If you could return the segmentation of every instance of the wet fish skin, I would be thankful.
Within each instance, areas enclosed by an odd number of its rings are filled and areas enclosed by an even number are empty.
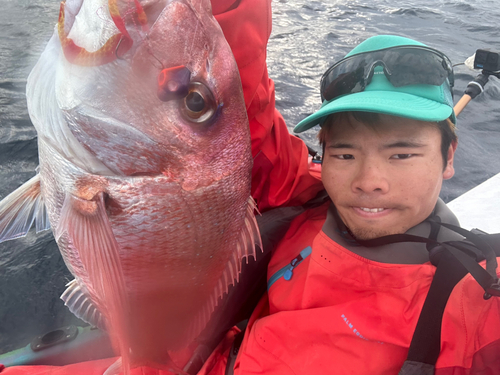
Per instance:
[[[147,27],[138,27],[138,16],[124,10],[138,8],[133,1],[115,1],[123,14],[133,15],[123,21],[133,43],[124,54],[116,48],[117,59],[102,65],[86,66],[69,62],[61,46],[60,35],[54,35],[28,80],[27,95],[30,115],[39,135],[40,172],[38,181],[40,201],[25,200],[34,207],[35,215],[45,207],[64,261],[75,277],[80,290],[103,316],[114,343],[124,357],[124,367],[145,363],[169,366],[167,351],[187,345],[203,328],[219,298],[236,279],[242,257],[255,253],[254,243],[259,241],[249,199],[252,162],[248,121],[236,63],[217,23],[210,13],[210,2],[206,0],[141,1],[148,22]],[[158,77],[162,70],[183,65],[190,71],[190,91],[201,91],[214,115],[206,121],[198,122],[186,115],[186,103],[183,99],[162,101],[157,97]],[[102,6],[86,13],[100,17],[88,19],[79,15],[89,3],[98,5],[100,0],[67,0],[64,32],[79,45],[102,44],[101,37],[110,33],[101,30]],[[0,240],[10,239],[2,227],[2,212],[22,212],[11,209],[20,203],[9,196],[0,205]],[[97,41],[89,32],[71,31],[87,23],[99,30]],[[73,306],[73,311],[82,311],[81,306]]]

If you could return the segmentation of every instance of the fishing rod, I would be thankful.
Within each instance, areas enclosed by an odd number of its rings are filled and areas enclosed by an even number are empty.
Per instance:
[[[500,79],[500,53],[484,49],[478,49],[475,54],[468,59],[464,64],[470,68],[477,70],[482,68],[482,72],[472,81],[468,85],[462,97],[454,107],[455,114],[457,117],[472,99],[473,99],[483,92],[485,86],[488,81],[490,76],[494,76]]]

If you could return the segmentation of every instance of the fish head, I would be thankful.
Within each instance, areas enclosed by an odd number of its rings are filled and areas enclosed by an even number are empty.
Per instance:
[[[61,9],[64,17],[59,26],[59,37],[64,53],[60,58],[56,87],[57,100],[71,132],[86,149],[117,176],[165,175],[188,190],[204,186],[244,163],[249,166],[249,159],[250,141],[246,111],[238,70],[231,51],[218,24],[211,14],[209,1],[173,0],[114,0],[77,0]]]

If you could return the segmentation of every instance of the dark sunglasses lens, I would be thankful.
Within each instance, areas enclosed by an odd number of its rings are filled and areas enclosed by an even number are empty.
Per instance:
[[[383,60],[385,65],[390,72],[389,81],[396,87],[398,87],[415,84],[425,84],[439,86],[443,84],[449,75],[448,67],[445,58],[427,50],[415,49],[400,49],[393,51],[387,51]]]
[[[364,83],[366,63],[365,58],[354,58],[356,59],[347,60],[338,66],[334,68],[323,77],[321,84],[321,91],[322,99],[329,100],[346,94],[363,91],[365,87]]]
[[[320,85],[322,100],[328,101],[345,94],[360,92],[364,90],[371,72],[366,71],[381,63],[385,66],[386,75],[393,86],[398,87],[416,84],[424,84],[441,86],[448,77],[451,88],[454,84],[452,69],[448,59],[442,55],[424,48],[408,48],[402,47],[362,54],[351,57],[341,61],[328,70],[323,77]]]

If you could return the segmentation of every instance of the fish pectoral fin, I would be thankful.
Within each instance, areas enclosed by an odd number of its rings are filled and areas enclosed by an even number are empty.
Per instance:
[[[91,288],[90,294],[94,297],[94,293],[100,298],[108,297],[107,293],[116,290],[124,290],[124,280],[120,258],[120,248],[114,236],[106,211],[103,192],[99,192],[91,199],[82,199],[67,192],[61,211],[59,221],[55,230],[55,237],[57,241],[66,233],[73,247],[74,255],[79,258],[88,276],[91,285],[87,286]]]
[[[81,278],[92,299],[106,319],[106,328],[114,345],[115,349],[119,349],[123,359],[124,368],[128,368],[130,362],[129,357],[130,340],[128,334],[126,321],[129,313],[129,302],[126,292],[125,281],[120,256],[120,247],[115,238],[108,218],[104,201],[104,192],[98,192],[92,199],[86,200],[67,193],[62,207],[59,222],[55,231],[56,240],[59,241],[63,235],[67,236],[72,257],[79,259],[83,268],[84,274]]]
[[[198,314],[190,328],[189,335],[190,341],[198,336],[206,326],[209,321],[211,316],[218,304],[228,292],[229,286],[234,285],[239,282],[239,278],[242,268],[242,262],[244,258],[248,265],[248,258],[251,256],[256,259],[257,246],[261,252],[263,249],[259,228],[254,212],[257,211],[257,206],[252,197],[249,197],[243,226],[241,230],[234,250],[229,260],[223,273],[215,287],[214,291]]]
[[[64,303],[75,316],[89,324],[103,330],[106,329],[105,319],[88,294],[77,280],[75,279],[66,284],[67,288],[61,296],[60,298],[64,301]]]
[[[6,197],[0,203],[0,242],[14,239],[25,236],[33,225],[35,223],[37,233],[46,230],[50,229],[50,224],[45,206],[44,199],[40,192],[40,175],[38,174],[32,178]]]

